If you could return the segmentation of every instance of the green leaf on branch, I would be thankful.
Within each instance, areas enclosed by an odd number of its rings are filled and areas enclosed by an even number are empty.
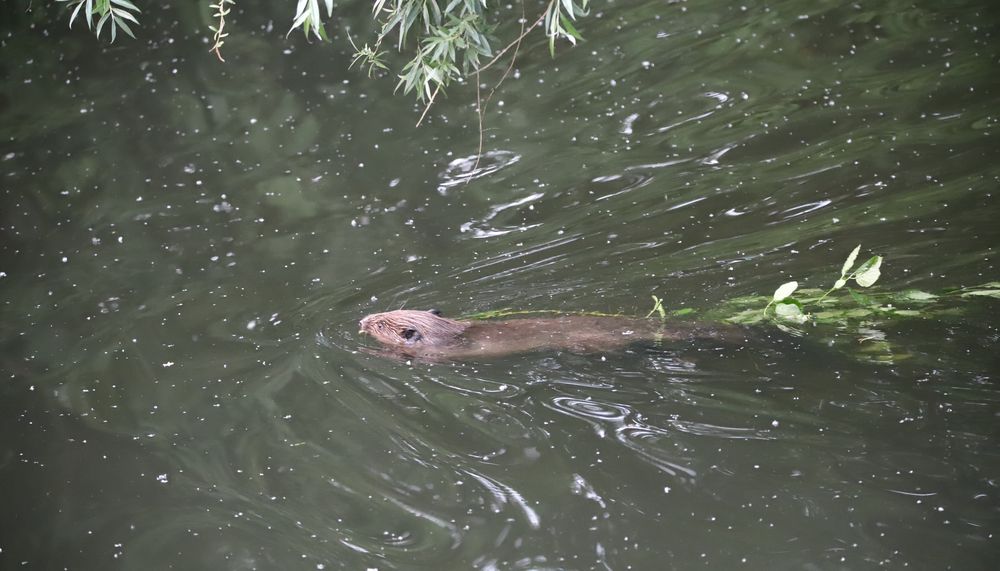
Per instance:
[[[579,33],[568,18],[564,15],[560,15],[562,25],[565,30],[567,39],[575,46],[577,40],[583,41],[583,37]]]
[[[873,306],[877,307],[879,305],[872,301],[869,297],[859,293],[853,290],[848,290],[849,293],[853,300],[859,304],[866,307]]]
[[[774,293],[771,299],[762,311],[762,317],[766,315],[768,309],[776,303],[781,302],[790,296],[798,287],[798,283],[795,281],[791,281],[780,286]]]
[[[301,28],[306,37],[313,36],[322,41],[328,40],[321,14],[319,0],[299,0],[296,9],[292,24],[286,36],[297,28]],[[324,0],[328,18],[332,17],[333,5],[333,0]]]
[[[798,281],[791,281],[780,286],[773,294],[773,302],[780,302],[790,296],[798,287]]]
[[[939,296],[926,292],[918,290],[905,290],[898,295],[901,300],[918,301],[931,301],[938,298]]]
[[[963,297],[984,296],[987,297],[1000,298],[1000,289],[977,289],[964,292],[960,295]]]
[[[810,319],[808,315],[804,313],[801,304],[793,300],[787,300],[779,303],[775,305],[775,314],[779,319],[799,324],[804,323]]]
[[[852,267],[860,251],[861,246],[860,244],[854,248],[844,263],[841,272],[841,278],[837,282],[842,284],[839,286],[833,286],[838,289],[846,283],[846,279],[844,279],[848,272]]]
[[[818,297],[812,299],[812,290],[803,290],[806,301],[813,304],[822,304],[826,307],[836,304],[833,299],[827,300],[831,293],[844,287],[852,279],[861,287],[869,287],[875,283],[880,276],[880,268],[883,260],[882,256],[872,256],[855,270],[850,271],[856,261],[860,251],[861,245],[857,245],[848,255],[840,270],[840,276],[835,282],[833,287]],[[775,307],[775,317],[788,320],[790,315],[795,320],[794,311],[781,305],[791,302],[797,303],[800,310],[802,306],[798,301],[789,299],[790,295],[797,290],[799,284],[795,281],[790,281],[780,286],[774,293],[762,312],[762,317],[766,318],[768,308],[775,304],[780,304]],[[864,312],[881,311],[879,304],[868,298],[856,292],[849,290],[851,297],[860,305],[866,308]],[[828,311],[820,313],[824,318],[833,317],[837,313]],[[799,312],[805,314],[804,310]]]
[[[880,276],[880,267],[883,259],[882,256],[873,256],[860,267],[854,274],[855,281],[862,287],[868,288],[875,283]]]
[[[81,14],[89,29],[93,30],[99,39],[107,24],[109,29],[110,42],[114,43],[117,38],[117,32],[119,28],[131,37],[135,38],[128,21],[138,25],[138,20],[133,13],[140,13],[139,9],[132,3],[126,0],[56,0],[74,7],[69,20],[70,29]],[[93,22],[97,19],[96,30]]]

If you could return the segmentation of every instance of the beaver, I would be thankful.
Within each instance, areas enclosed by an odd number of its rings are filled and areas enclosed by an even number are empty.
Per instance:
[[[631,344],[644,341],[674,341],[694,339],[711,339],[742,343],[744,339],[742,330],[732,325],[676,321],[668,324],[659,320],[620,316],[564,315],[551,317],[484,320],[455,320],[444,317],[439,310],[396,310],[367,316],[360,320],[360,333],[370,335],[393,353],[403,356],[436,360],[444,359],[487,358],[545,350],[563,350],[578,353],[591,353],[622,349]]]

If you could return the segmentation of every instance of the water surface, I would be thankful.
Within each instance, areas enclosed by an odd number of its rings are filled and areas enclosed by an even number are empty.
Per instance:
[[[454,316],[501,308],[646,314],[655,294],[671,309],[711,310],[738,296],[769,293],[789,279],[824,288],[855,244],[887,257],[879,288],[936,290],[997,280],[998,92],[997,10],[990,3],[618,2],[596,6],[583,28],[587,41],[550,59],[540,36],[526,47],[486,117],[485,153],[479,163],[475,89],[456,86],[415,129],[420,109],[381,82],[346,70],[345,41],[326,48],[288,39],[260,13],[245,14],[223,65],[211,58],[187,16],[150,6],[140,40],[102,47],[81,31],[19,27],[4,34],[0,297],[3,382],[0,401],[1,567],[35,569],[747,569],[993,568],[997,559],[1000,400],[995,299],[957,301],[951,316],[867,324],[868,330],[804,327],[797,336],[762,325],[744,347],[710,342],[650,345],[596,355],[542,352],[477,363],[411,363],[379,357],[355,330],[361,315],[393,308],[439,308]],[[885,335],[891,353],[868,354],[858,338]]]

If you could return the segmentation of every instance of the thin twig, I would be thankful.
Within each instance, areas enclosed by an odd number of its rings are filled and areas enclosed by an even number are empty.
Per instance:
[[[556,0],[551,0],[547,8],[542,13],[535,22],[531,24],[528,28],[522,31],[521,35],[499,52],[492,60],[482,67],[478,68],[477,72],[480,72],[490,67],[510,49],[515,46],[519,46],[524,37],[536,27],[543,22],[545,16]]]
[[[428,112],[434,101],[436,96],[441,88],[441,83],[438,83],[436,88],[429,100],[427,104],[416,125],[418,128]]]
[[[480,77],[478,69],[475,74],[477,94],[476,99],[477,103],[478,129],[479,140],[478,143],[478,149],[475,163],[469,173],[475,173],[482,156],[484,143],[484,103],[481,96]],[[471,181],[472,177],[467,177],[464,184],[467,184]]]
[[[501,78],[494,86],[484,102],[481,97],[480,80],[480,71],[485,68],[477,69],[475,76],[476,77],[477,97],[477,110],[479,125],[479,145],[476,160],[470,172],[475,172],[481,160],[484,146],[484,118],[485,110],[488,104],[497,90],[509,75],[512,70],[519,52],[519,47],[523,39],[531,28],[526,31],[524,25],[525,21],[524,14],[524,5],[522,1],[521,35],[513,42],[514,48],[514,53],[508,66]],[[466,185],[470,182],[472,177],[466,178]],[[541,20],[540,18],[532,27],[536,26]],[[502,51],[506,52],[510,45]]]
[[[221,62],[225,62],[221,52],[221,48],[224,43],[224,38],[230,34],[224,33],[225,21],[225,17],[230,11],[225,8],[226,3],[235,4],[234,0],[218,0],[218,4],[210,7],[217,7],[217,15],[219,22],[217,29],[215,29],[214,40],[215,42],[210,52],[215,54]]]

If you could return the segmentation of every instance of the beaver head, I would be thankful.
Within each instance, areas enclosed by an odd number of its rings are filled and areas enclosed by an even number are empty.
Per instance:
[[[399,346],[440,346],[454,343],[457,337],[468,327],[468,323],[461,322],[442,317],[439,311],[397,310],[365,316],[360,322],[360,332],[368,334],[383,344]]]

